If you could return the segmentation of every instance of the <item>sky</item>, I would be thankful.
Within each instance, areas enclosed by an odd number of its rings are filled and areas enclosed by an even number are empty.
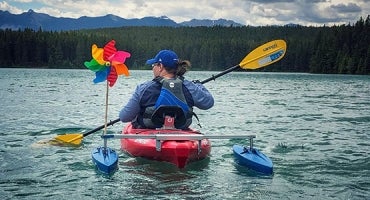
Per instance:
[[[4,11],[8,11],[13,14],[19,14],[25,12],[31,9],[39,13],[44,13],[56,17],[78,18],[82,16],[96,17],[111,14],[127,19],[149,17],[147,16],[157,17],[166,16],[178,23],[195,19],[205,19],[216,20],[221,18],[234,21],[241,24],[254,26],[277,25],[283,25],[291,23],[307,26],[327,26],[347,24],[353,24],[361,18],[365,19],[370,13],[370,0],[179,0],[78,0],[0,0],[0,10]]]

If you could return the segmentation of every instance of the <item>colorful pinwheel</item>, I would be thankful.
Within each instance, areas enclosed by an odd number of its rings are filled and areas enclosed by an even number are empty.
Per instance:
[[[92,44],[92,54],[93,60],[84,63],[85,66],[96,73],[96,77],[92,82],[97,83],[107,80],[111,88],[117,80],[118,76],[123,74],[129,77],[129,72],[127,67],[124,63],[126,59],[130,57],[130,53],[123,51],[118,51],[115,47],[115,42],[116,41],[112,40],[106,44],[103,48],[98,48],[96,44]]]

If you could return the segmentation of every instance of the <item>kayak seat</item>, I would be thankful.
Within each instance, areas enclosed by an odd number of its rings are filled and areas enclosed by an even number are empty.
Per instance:
[[[179,129],[185,125],[186,121],[185,115],[183,109],[179,106],[161,105],[153,112],[151,119],[154,125],[162,127],[164,126],[166,116],[169,116],[173,118],[174,120],[174,128],[175,128]]]

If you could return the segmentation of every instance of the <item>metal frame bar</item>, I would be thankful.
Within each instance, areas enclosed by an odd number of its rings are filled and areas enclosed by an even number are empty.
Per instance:
[[[168,140],[193,140],[214,139],[251,139],[256,138],[256,135],[212,135],[192,134],[152,134],[148,135],[136,134],[107,134],[100,136],[104,139],[154,139],[163,141]]]
[[[198,140],[198,154],[202,153],[201,152],[201,141],[204,139],[249,139],[250,147],[251,150],[253,147],[253,138],[256,138],[256,135],[213,135],[191,134],[152,134],[148,135],[132,134],[106,134],[101,136],[104,140],[109,139],[155,139],[156,141],[156,149],[157,151],[161,151],[161,145],[163,141],[171,140],[175,140],[179,141],[184,140]]]

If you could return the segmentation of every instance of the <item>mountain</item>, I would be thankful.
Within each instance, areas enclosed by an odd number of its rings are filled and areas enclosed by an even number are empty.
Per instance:
[[[223,19],[213,20],[199,20],[195,19],[185,22],[177,23],[165,16],[157,17],[150,17],[126,19],[111,14],[98,17],[90,17],[84,16],[76,19],[72,18],[54,17],[46,14],[34,12],[31,8],[29,11],[21,14],[12,14],[7,11],[0,11],[0,29],[11,29],[15,30],[29,28],[36,30],[40,28],[45,31],[61,31],[70,30],[87,29],[128,26],[166,26],[170,27],[191,26],[242,26],[244,25],[228,20]]]
[[[185,26],[193,26],[191,27],[198,26],[232,26],[237,27],[244,26],[244,25],[237,23],[231,20],[220,19],[216,20],[202,19],[204,20],[193,19],[192,20],[180,23],[180,25]]]

